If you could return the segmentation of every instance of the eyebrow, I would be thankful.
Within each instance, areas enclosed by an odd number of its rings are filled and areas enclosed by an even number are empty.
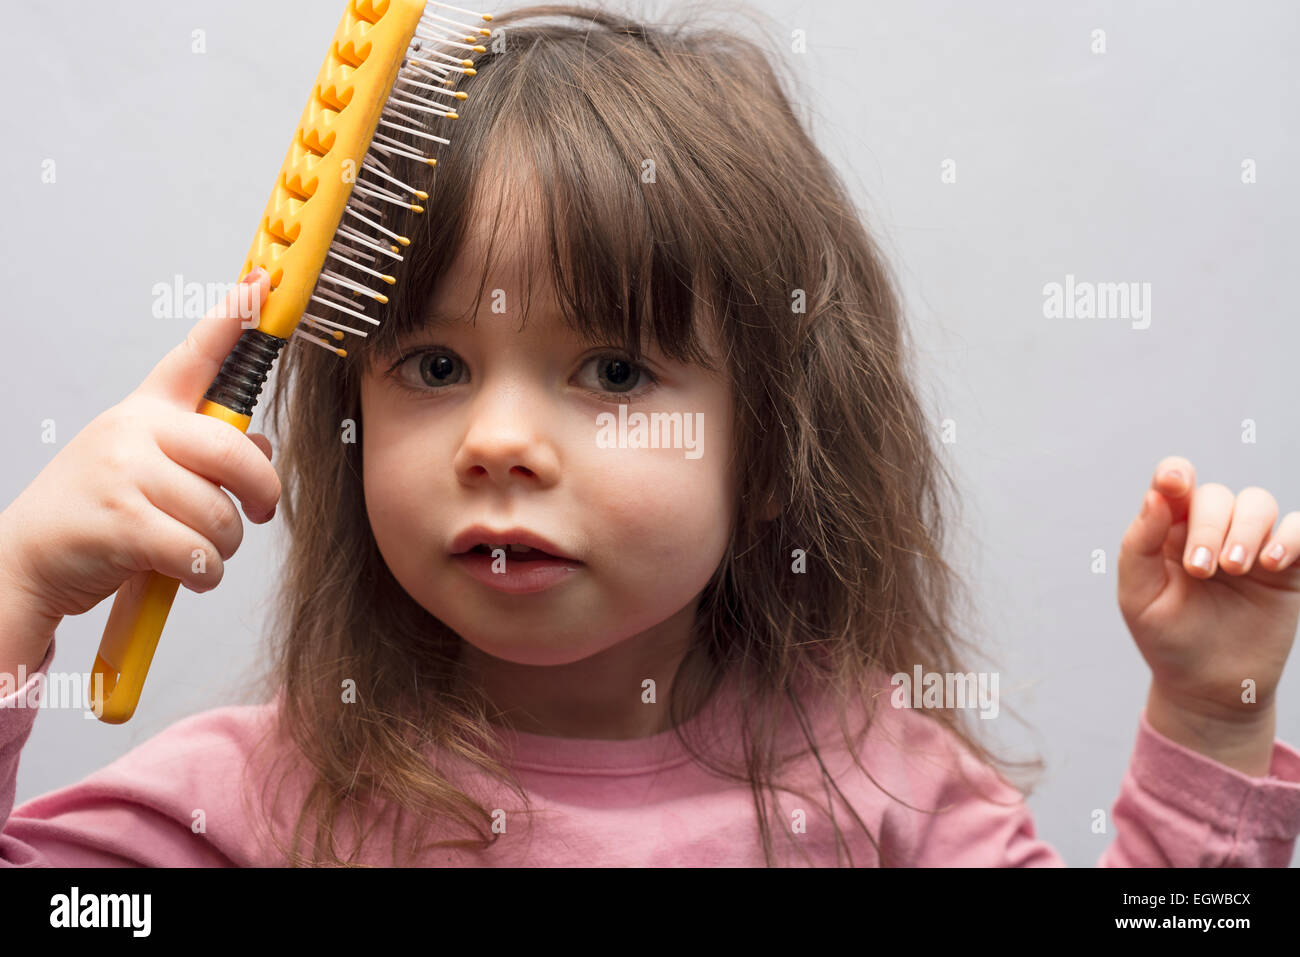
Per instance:
[[[411,341],[426,335],[435,334],[449,327],[459,327],[472,328],[478,317],[474,311],[457,315],[450,314],[442,310],[429,309],[422,314],[419,325],[410,328],[397,335],[396,344],[398,348],[406,347]],[[558,326],[584,346],[595,346],[603,344],[604,340],[598,336],[582,336],[572,329],[562,313],[556,312],[551,315]],[[536,322],[538,317],[546,317],[545,310],[535,309],[529,313],[529,322]],[[642,354],[657,350],[657,345],[652,339],[649,350],[643,347]]]
[[[427,311],[418,318],[416,323],[400,332],[397,336],[395,341],[399,344],[404,344],[412,340],[431,333],[435,333],[454,325],[469,325],[469,321],[460,319],[443,312]]]
[[[437,310],[428,310],[421,316],[422,326],[429,327],[441,327],[461,321],[465,321],[458,316],[454,316],[446,312]],[[469,315],[470,320],[475,317],[471,311]]]
[[[476,324],[477,314],[472,311],[455,315],[439,310],[428,310],[422,316],[418,325],[407,330],[400,336],[402,340],[428,332],[441,330],[451,326],[459,326],[470,327]],[[552,315],[556,324],[565,330],[569,328],[564,316],[557,312]],[[539,317],[545,320],[545,313],[540,310],[533,310],[529,315],[529,321],[535,323]]]

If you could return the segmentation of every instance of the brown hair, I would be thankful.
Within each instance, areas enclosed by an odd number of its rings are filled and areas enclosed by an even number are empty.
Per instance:
[[[806,729],[805,702],[834,701],[841,734],[862,771],[849,715],[873,715],[884,676],[913,668],[958,673],[960,582],[941,554],[948,493],[954,489],[911,381],[900,308],[888,267],[838,177],[793,112],[773,55],[729,26],[709,28],[696,8],[688,25],[651,26],[588,7],[545,5],[497,16],[505,40],[476,57],[477,74],[459,85],[469,96],[433,171],[407,162],[397,172],[430,192],[426,213],[399,220],[412,241],[382,327],[344,360],[307,345],[285,350],[270,396],[288,538],[266,687],[278,697],[278,726],[309,770],[312,783],[287,852],[292,863],[355,863],[361,844],[340,856],[338,817],[346,809],[360,822],[394,811],[393,859],[403,816],[463,829],[463,836],[428,844],[487,850],[495,839],[488,810],[428,755],[447,754],[527,795],[507,766],[482,697],[457,683],[459,637],[406,594],[386,567],[367,523],[359,443],[340,442],[341,422],[362,423],[358,383],[367,362],[420,320],[424,305],[488,200],[503,158],[541,186],[544,253],[567,322],[584,337],[624,345],[635,358],[645,335],[671,358],[707,363],[694,323],[703,311],[716,318],[735,399],[737,499],[730,547],[700,599],[693,642],[671,686],[671,722],[678,731],[730,677],[742,686],[744,767],[725,767],[682,736],[695,759],[753,790],[765,860],[775,863],[764,793],[778,786],[774,735],[793,720]],[[987,764],[997,761],[949,710],[929,710]],[[806,573],[791,572],[793,550],[803,550]],[[355,680],[356,702],[341,702],[340,687]],[[572,22],[524,25],[521,21],[544,17]],[[298,853],[304,832],[314,828],[308,852]],[[818,744],[806,731],[808,748],[821,764]],[[776,504],[776,518],[763,520],[764,504]]]

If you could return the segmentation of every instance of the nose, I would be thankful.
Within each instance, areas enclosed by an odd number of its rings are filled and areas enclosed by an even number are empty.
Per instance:
[[[543,488],[555,483],[558,472],[558,452],[543,428],[545,413],[537,396],[530,397],[521,390],[499,387],[495,390],[484,389],[476,398],[471,408],[468,428],[454,458],[454,468],[461,482],[467,485],[493,484],[504,488],[516,484]]]

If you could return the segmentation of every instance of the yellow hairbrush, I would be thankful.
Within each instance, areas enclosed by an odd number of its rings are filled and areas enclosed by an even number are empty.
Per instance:
[[[331,344],[348,332],[364,337],[356,322],[379,324],[366,310],[369,300],[381,306],[388,298],[370,286],[395,282],[391,264],[401,262],[400,248],[410,241],[384,226],[385,207],[424,211],[416,202],[428,195],[394,177],[390,162],[400,156],[434,166],[436,161],[391,135],[390,129],[442,144],[450,141],[419,129],[422,116],[456,120],[455,105],[467,95],[450,88],[459,76],[475,73],[467,54],[486,50],[475,41],[491,32],[477,24],[492,17],[431,0],[349,0],[299,123],[240,276],[261,265],[269,273],[271,290],[259,314],[258,327],[244,331],[196,411],[225,421],[246,432],[257,397],[280,350],[290,338],[300,338],[345,356],[345,350]],[[155,572],[129,580],[117,592],[95,661],[90,695],[94,712],[104,723],[123,723],[133,715],[157,644],[180,582]],[[476,18],[471,26],[441,15],[440,10]]]

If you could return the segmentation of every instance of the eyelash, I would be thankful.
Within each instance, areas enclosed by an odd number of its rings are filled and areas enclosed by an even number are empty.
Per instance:
[[[642,378],[650,380],[646,383],[639,378],[634,391],[621,393],[601,392],[584,388],[585,393],[597,399],[615,404],[626,404],[642,395],[642,390],[658,386],[658,379],[645,365],[632,360],[623,353],[615,351],[597,354],[587,358],[581,368],[584,368],[593,361],[615,359],[628,363]],[[429,355],[456,355],[452,350],[440,347],[423,347],[403,353],[388,369],[386,375],[390,378],[401,388],[419,395],[432,395],[444,389],[433,387],[423,388],[412,386],[395,373],[406,363],[413,358]]]

